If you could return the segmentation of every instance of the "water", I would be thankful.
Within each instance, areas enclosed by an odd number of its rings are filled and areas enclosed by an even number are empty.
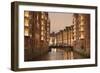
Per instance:
[[[60,48],[51,48],[51,51],[50,51],[37,59],[38,61],[41,60],[64,60],[73,59],[74,57],[73,56],[73,52],[71,51],[66,51]]]
[[[49,60],[68,60],[79,59],[83,59],[83,57],[79,54],[70,50],[65,50],[70,48],[63,49],[65,48],[52,48],[50,49],[52,50],[47,53],[41,56],[31,60],[32,61],[39,61],[44,60],[42,61]]]
[[[48,59],[53,60],[62,60],[69,59],[73,59],[73,52],[71,51],[66,51],[60,48],[52,48],[50,52],[48,54]]]

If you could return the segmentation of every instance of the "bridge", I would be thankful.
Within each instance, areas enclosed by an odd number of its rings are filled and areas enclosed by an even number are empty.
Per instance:
[[[66,50],[73,50],[73,46],[67,45],[50,45],[49,48],[49,50],[53,48],[61,49]]]

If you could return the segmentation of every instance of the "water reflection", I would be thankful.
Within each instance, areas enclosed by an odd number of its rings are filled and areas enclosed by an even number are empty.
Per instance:
[[[57,49],[56,48],[52,48],[51,51],[52,52],[56,52]]]
[[[60,60],[73,59],[73,52],[71,51],[67,51],[62,48],[51,48],[51,50],[48,54],[48,57],[47,58],[51,60]]]
[[[71,50],[68,50],[69,48],[64,49],[66,48],[51,48],[51,50],[47,53],[43,55],[41,55],[41,56],[34,59],[32,59],[32,61],[36,61],[47,60],[67,60],[78,59],[82,59],[83,57],[79,54]]]

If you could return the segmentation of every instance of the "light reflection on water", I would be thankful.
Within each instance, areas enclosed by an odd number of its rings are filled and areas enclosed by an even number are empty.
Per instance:
[[[63,49],[65,48],[49,48],[52,50],[47,53],[43,55],[42,56],[35,59],[32,59],[32,62],[34,60],[35,61],[48,60],[68,60],[79,59],[83,59],[83,57],[79,54],[78,53],[71,50],[68,50],[69,48]],[[67,49],[67,50],[66,50],[66,49]]]
[[[56,52],[58,50],[56,48],[52,48],[51,51],[52,52]]]
[[[51,48],[51,51],[49,53],[49,59],[54,60],[61,60],[65,59],[63,60],[69,59],[73,59],[74,57],[73,56],[73,52],[71,51],[66,51],[62,48]]]

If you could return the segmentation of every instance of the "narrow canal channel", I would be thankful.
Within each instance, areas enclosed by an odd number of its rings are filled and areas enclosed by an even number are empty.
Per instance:
[[[39,61],[44,60],[42,61],[49,60],[65,60],[78,59],[84,59],[84,57],[76,52],[69,50],[65,50],[62,48],[51,48],[51,50],[47,53],[41,56],[31,60],[34,61]]]

